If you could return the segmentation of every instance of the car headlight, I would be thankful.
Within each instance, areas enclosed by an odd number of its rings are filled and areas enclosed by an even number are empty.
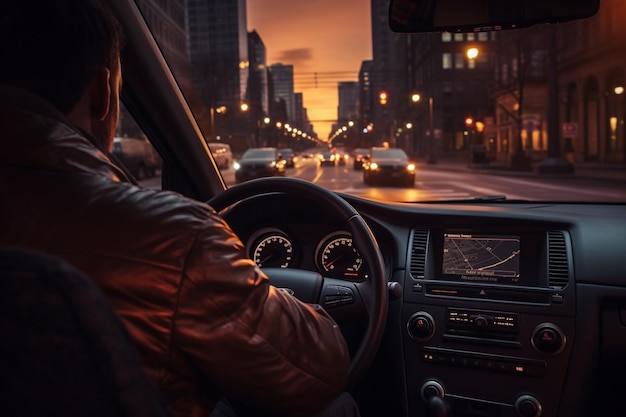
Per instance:
[[[276,161],[273,161],[269,163],[268,166],[269,168],[273,168],[276,167]]]
[[[411,163],[407,165],[406,169],[411,172],[414,172],[416,167],[415,166],[413,163]]]
[[[238,170],[242,167],[241,166],[238,162],[234,162],[233,165],[234,170]]]
[[[379,168],[377,163],[376,162],[372,162],[369,166],[370,170],[377,170]]]

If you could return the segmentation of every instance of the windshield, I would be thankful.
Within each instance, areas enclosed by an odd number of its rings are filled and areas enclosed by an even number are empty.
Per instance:
[[[371,158],[390,158],[403,159],[407,159],[406,153],[401,149],[372,149],[371,154]]]
[[[293,148],[294,156],[284,175],[309,180],[339,192],[388,201],[406,202],[460,200],[502,194],[510,200],[565,202],[626,202],[626,93],[626,24],[626,1],[604,0],[596,17],[554,25],[538,25],[518,30],[489,32],[405,34],[391,32],[388,21],[389,1],[371,0],[332,1],[274,0],[137,1],[193,112],[206,141],[230,144],[232,159],[218,165],[227,187],[236,183],[233,165],[251,147]],[[375,147],[398,149],[413,163],[416,170],[396,184],[367,181],[375,172],[363,168],[360,154]],[[309,157],[342,148],[346,154],[332,159]]]

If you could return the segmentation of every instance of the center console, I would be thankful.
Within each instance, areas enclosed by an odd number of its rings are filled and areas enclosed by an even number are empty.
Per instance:
[[[532,417],[557,415],[561,388],[564,382],[574,333],[575,296],[572,274],[571,247],[567,231],[539,228],[519,230],[414,229],[411,239],[411,249],[407,260],[409,267],[404,281],[403,326],[403,346],[410,416],[513,416]]]

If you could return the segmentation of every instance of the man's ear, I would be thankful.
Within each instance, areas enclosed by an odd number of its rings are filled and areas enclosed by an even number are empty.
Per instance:
[[[105,119],[110,110],[111,89],[110,82],[111,73],[109,69],[105,68],[101,68],[95,72],[90,84],[90,112],[92,118],[101,121]]]

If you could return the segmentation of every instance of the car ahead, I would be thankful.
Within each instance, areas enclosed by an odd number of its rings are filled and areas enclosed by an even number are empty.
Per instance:
[[[413,187],[415,180],[415,171],[416,167],[414,163],[409,161],[409,158],[403,149],[382,147],[375,147],[371,149],[369,156],[364,159],[363,164],[363,182],[368,185],[390,184],[408,187]]]
[[[337,165],[337,159],[338,161],[337,155],[333,150],[329,149],[322,149],[317,153],[317,157],[320,163],[320,166],[333,166]]]
[[[212,142],[208,144],[208,145],[212,155],[216,162],[219,168],[224,169],[228,169],[233,160],[233,157],[230,145],[228,144],[216,142]]]
[[[347,150],[343,147],[339,147],[334,149],[334,152],[336,156],[337,164],[340,165],[346,165],[350,157],[348,150]]]
[[[264,147],[262,148],[251,148],[245,151],[240,159],[232,165],[235,171],[235,178],[237,182],[241,182],[255,178],[277,176],[285,176],[287,161],[281,157],[277,149],[273,147]]]
[[[448,415],[452,416],[553,417],[619,416],[626,415],[626,357],[626,263],[623,256],[626,245],[626,137],[624,133],[626,72],[626,25],[618,24],[625,12],[623,0],[602,0],[598,15],[568,22],[566,15],[596,1],[532,2],[521,0],[480,2],[496,7],[504,4],[503,21],[487,15],[471,22],[478,9],[469,1],[435,0],[422,3],[444,11],[435,18],[408,14],[434,9],[396,0],[348,6],[350,14],[340,16],[339,7],[350,2],[335,2],[326,9],[317,2],[293,0],[290,4],[311,8],[293,15],[292,22],[320,8],[329,33],[333,15],[352,23],[349,30],[356,33],[358,20],[377,25],[371,36],[350,36],[346,53],[376,38],[375,50],[362,55],[374,66],[367,86],[376,98],[368,101],[373,130],[354,141],[376,147],[389,140],[421,159],[419,187],[403,190],[359,186],[361,177],[347,177],[345,170],[320,170],[312,161],[300,178],[263,178],[234,185],[234,170],[217,171],[206,148],[206,137],[212,137],[213,125],[197,127],[212,115],[217,129],[235,112],[217,113],[214,106],[202,104],[188,68],[176,73],[184,46],[168,52],[174,31],[165,31],[154,8],[183,2],[110,0],[125,30],[122,97],[163,158],[168,173],[161,178],[161,187],[212,205],[240,237],[249,255],[277,286],[305,299],[298,289],[303,279],[317,289],[318,299],[306,298],[336,319],[354,356],[347,388],[356,399],[363,417]],[[235,151],[292,134],[258,127],[259,118],[247,120],[248,131]],[[486,145],[489,167],[467,167],[467,153],[477,141]],[[285,1],[247,0],[248,5],[261,4],[260,8],[284,19]],[[528,43],[534,35],[546,41],[552,27],[557,29],[558,54],[548,49],[548,42]],[[242,61],[237,54],[228,72],[216,57],[214,75],[232,76]],[[549,99],[549,68],[558,70],[556,94]],[[556,106],[557,123],[548,125],[547,110],[539,105],[551,102]],[[387,29],[390,15],[398,31],[432,31],[404,36]],[[485,52],[472,62],[464,52],[470,45]],[[559,25],[539,25],[508,31],[509,27],[559,20]],[[357,12],[377,12],[373,19],[354,19]],[[185,14],[180,13],[181,28],[181,43],[192,38],[184,36]],[[85,244],[97,243],[89,230],[84,230]],[[481,67],[490,78],[473,82]],[[311,37],[304,37],[298,46],[308,49]],[[292,27],[282,38],[297,40]],[[497,66],[488,67],[489,57],[496,57]],[[410,129],[404,127],[409,116],[415,121]],[[237,88],[233,100],[240,100],[242,90]],[[556,67],[543,58],[558,58]],[[94,246],[94,256],[106,255]],[[487,121],[479,130],[476,121]],[[295,285],[285,282],[295,276]]]
[[[370,152],[370,148],[356,148],[353,153],[353,169],[356,170],[360,170],[362,169],[363,159],[364,157],[368,156]]]
[[[295,155],[293,149],[289,148],[280,148],[278,150],[280,157],[286,161],[286,167],[291,168],[295,167],[295,159],[294,161]]]
[[[162,161],[158,154],[151,144],[146,138],[124,137],[115,137],[112,150],[112,154],[121,162],[136,179],[140,180],[156,176],[161,167]]]

